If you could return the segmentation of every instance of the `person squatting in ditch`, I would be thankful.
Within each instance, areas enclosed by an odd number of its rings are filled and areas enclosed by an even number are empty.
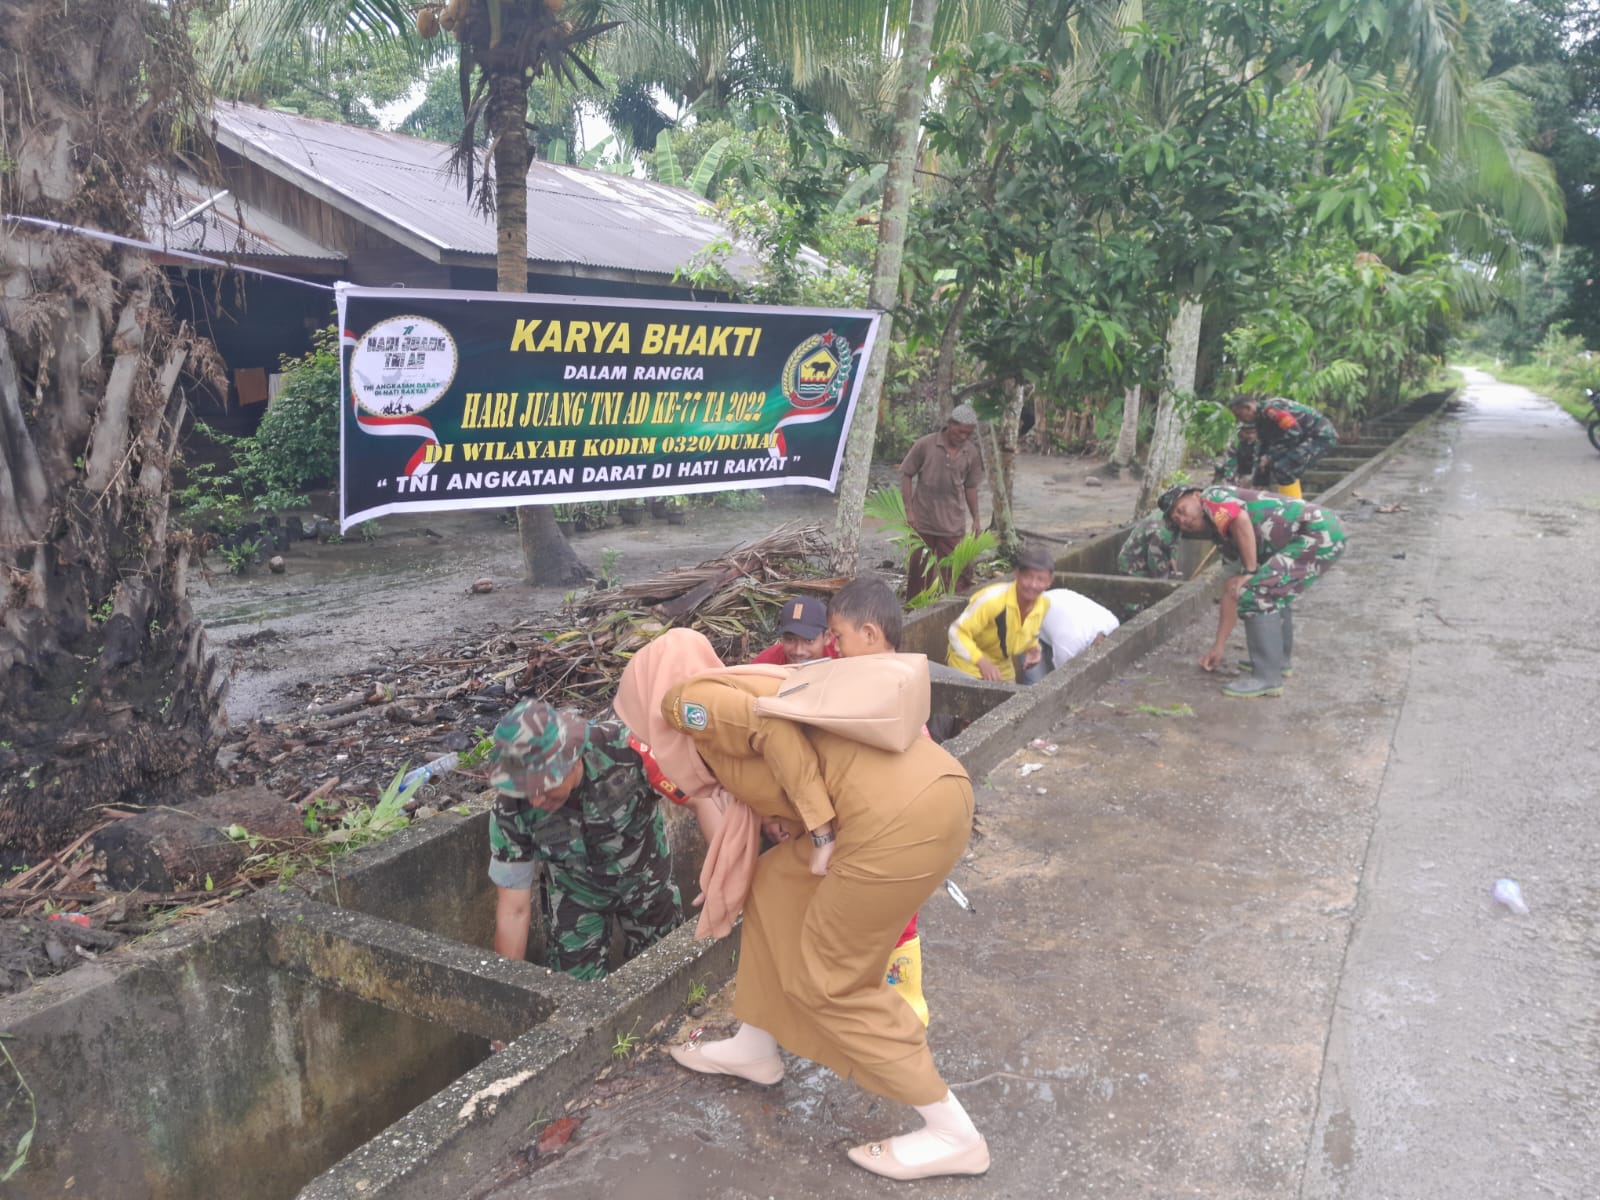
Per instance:
[[[1024,670],[1040,662],[1042,654],[1038,634],[1050,605],[1045,595],[1053,580],[1054,560],[1049,550],[1038,543],[1024,546],[1018,556],[1013,580],[990,584],[974,592],[965,608],[948,627],[948,664],[969,676],[995,682],[1016,682],[1017,676],[1016,661],[1020,655]]]
[[[1246,698],[1281,695],[1284,676],[1292,670],[1293,629],[1292,605],[1344,552],[1347,534],[1335,515],[1308,503],[1276,493],[1217,486],[1203,488],[1179,485],[1162,494],[1157,504],[1170,522],[1185,534],[1208,536],[1222,547],[1225,557],[1236,557],[1242,569],[1225,583],[1214,644],[1200,660],[1202,669],[1216,671],[1226,654],[1226,642],[1237,620],[1244,624],[1249,655],[1248,674],[1223,686],[1224,695]]]
[[[620,923],[629,959],[672,931],[681,921],[681,897],[674,882],[663,814],[646,769],[648,751],[621,721],[587,721],[536,699],[516,705],[497,726],[494,737],[496,759],[489,778],[496,797],[489,829],[491,857],[489,874],[497,889],[494,948],[501,956],[520,960],[526,955],[537,866],[543,863],[550,873],[546,897],[549,938],[547,965],[583,980],[607,975],[608,917]]]
[[[1155,579],[1177,578],[1182,574],[1177,561],[1178,533],[1166,520],[1165,516],[1159,509],[1148,514],[1132,525],[1118,553],[1117,569],[1120,574]]]
[[[926,1029],[912,1009],[886,985],[884,965],[907,922],[951,870],[971,836],[972,788],[961,763],[926,737],[899,753],[868,747],[838,734],[756,714],[755,698],[776,693],[789,669],[753,666],[724,668],[703,635],[673,628],[639,651],[625,671],[615,704],[620,717],[645,732],[660,762],[689,799],[708,843],[700,935],[723,936],[742,907],[744,916],[733,1006],[741,1025],[732,1038],[672,1047],[673,1059],[691,1070],[776,1085],[785,1075],[779,1045],[887,1099],[913,1106],[924,1120],[922,1129],[850,1149],[850,1161],[876,1174],[899,1179],[985,1172],[990,1164],[987,1144],[934,1066]],[[757,826],[762,819],[783,821],[790,838],[761,854],[747,875],[738,860],[755,852]]]
[[[837,658],[841,655],[828,628],[827,606],[821,601],[811,597],[796,596],[784,601],[778,627],[779,640],[750,659],[756,664],[792,665],[824,658]]]

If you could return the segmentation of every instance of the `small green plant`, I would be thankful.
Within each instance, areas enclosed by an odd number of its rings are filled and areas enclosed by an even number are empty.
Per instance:
[[[907,607],[913,609],[925,607],[939,600],[951,590],[943,583],[946,573],[953,584],[975,562],[994,553],[998,546],[998,540],[993,532],[985,531],[977,535],[966,534],[949,554],[936,560],[937,571],[933,582],[922,593],[907,598]],[[891,542],[903,550],[908,566],[911,555],[918,549],[927,549],[927,545],[910,524],[901,492],[896,488],[883,487],[875,490],[866,497],[864,509],[866,516],[883,522],[891,532]]]
[[[611,1053],[616,1060],[625,1060],[632,1052],[639,1039],[635,1034],[638,1022],[637,1018],[628,1032],[624,1033],[618,1032]]]
[[[261,548],[258,539],[244,539],[233,546],[222,546],[220,552],[230,574],[244,575],[254,563]]]
[[[400,768],[372,806],[362,806],[346,809],[337,828],[322,835],[320,842],[325,847],[347,850],[370,843],[406,827],[409,823],[403,809],[404,799],[400,784],[409,767],[409,762]]]
[[[617,567],[624,552],[608,547],[602,550],[599,580],[602,587],[614,589],[620,581],[620,573]]]
[[[492,737],[479,727],[475,732],[479,740],[469,749],[461,753],[458,763],[458,769],[472,770],[486,763],[493,751],[494,743]]]
[[[379,535],[379,526],[375,520],[368,520],[359,525],[359,532],[363,541],[369,543],[376,541]]]
[[[1136,711],[1140,714],[1157,717],[1194,717],[1195,713],[1190,704],[1180,702],[1165,707],[1147,704],[1140,704],[1136,706]]]
[[[90,615],[92,620],[97,624],[104,625],[113,614],[114,608],[113,597],[107,596],[102,602],[91,611]]]
[[[685,1001],[686,1007],[693,1007],[704,1003],[708,995],[707,986],[703,981],[695,980],[690,983]]]
[[[38,1121],[36,1100],[30,1087],[9,1051],[7,1044],[13,1035],[0,1033],[0,1052],[16,1078],[18,1088],[26,1098],[30,1113],[29,1126],[19,1137],[13,1149],[11,1161],[0,1175],[0,1183],[11,1180],[27,1162]]]

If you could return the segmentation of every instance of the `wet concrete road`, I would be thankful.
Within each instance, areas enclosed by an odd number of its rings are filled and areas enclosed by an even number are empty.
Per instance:
[[[1023,747],[979,787],[979,834],[955,876],[979,908],[971,917],[937,895],[923,912],[935,1060],[991,1141],[995,1164],[986,1178],[891,1185],[845,1161],[845,1147],[909,1127],[914,1116],[799,1060],[773,1089],[685,1074],[650,1043],[573,1106],[578,1132],[555,1154],[485,1164],[474,1198],[916,1196],[1323,1198],[1599,1197],[1600,942],[1595,935],[1600,751],[1600,456],[1555,406],[1476,376],[1462,408],[1416,438],[1345,509],[1351,549],[1297,611],[1296,675],[1282,701],[1228,701],[1194,665],[1213,631],[1198,624],[1059,721],[1051,752]],[[1487,899],[1499,875],[1520,880],[1532,913],[1511,917]]]

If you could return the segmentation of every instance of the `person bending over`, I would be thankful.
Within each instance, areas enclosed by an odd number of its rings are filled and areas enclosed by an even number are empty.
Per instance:
[[[1223,548],[1224,557],[1237,558],[1241,571],[1225,583],[1215,643],[1199,662],[1203,670],[1214,671],[1223,663],[1227,639],[1237,621],[1244,621],[1251,673],[1222,687],[1225,695],[1246,698],[1282,695],[1283,678],[1291,668],[1293,641],[1292,606],[1342,554],[1346,541],[1345,529],[1333,514],[1301,500],[1270,492],[1215,486],[1172,488],[1162,495],[1159,506],[1176,528],[1187,534],[1207,535]]]

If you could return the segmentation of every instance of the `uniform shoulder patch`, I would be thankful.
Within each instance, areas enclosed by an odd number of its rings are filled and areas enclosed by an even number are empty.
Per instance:
[[[708,725],[708,714],[706,708],[699,704],[680,701],[683,723],[686,728],[697,730],[705,730]]]

